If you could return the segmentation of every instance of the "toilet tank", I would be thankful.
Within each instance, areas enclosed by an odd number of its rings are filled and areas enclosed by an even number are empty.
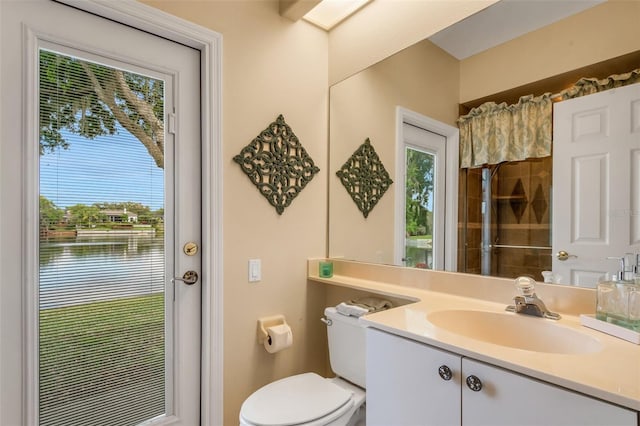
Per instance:
[[[366,327],[360,324],[357,317],[347,316],[337,313],[336,309],[332,307],[325,308],[325,315],[330,321],[331,325],[327,325],[327,331],[329,352],[331,368],[336,375],[353,383],[365,389],[366,361],[365,349],[366,351],[365,330]]]

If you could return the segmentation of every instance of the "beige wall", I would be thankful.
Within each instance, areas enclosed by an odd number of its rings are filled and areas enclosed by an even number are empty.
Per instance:
[[[306,282],[306,258],[324,256],[326,244],[327,78],[327,34],[305,22],[294,23],[278,15],[278,1],[176,1],[147,2],[165,11],[221,33],[223,37],[223,141],[224,177],[224,424],[237,424],[240,404],[249,394],[266,383],[285,376],[305,371],[325,372],[325,331],[319,319],[324,306],[324,287]],[[281,113],[321,170],[280,217],[231,159],[235,155],[274,120]],[[294,347],[273,355],[257,344],[256,321],[259,317],[284,313],[293,330]],[[247,283],[247,263],[249,258],[260,258],[262,262],[262,282]]]
[[[640,1],[632,0],[611,0],[600,5],[461,61],[460,67],[460,102],[463,103],[569,71],[636,51],[640,49]]]
[[[329,182],[330,188],[329,256],[373,262],[394,263],[394,201],[396,185],[392,185],[365,219],[335,174],[364,140],[368,137],[391,178],[395,181],[396,105],[454,126],[458,114],[458,61],[428,41],[423,41],[331,87],[330,98],[330,149],[331,153]]]
[[[342,24],[332,29],[329,35],[329,78],[330,84],[336,83],[370,66],[403,49],[429,37],[439,31],[493,4],[498,0],[433,1],[415,0],[374,0]]]

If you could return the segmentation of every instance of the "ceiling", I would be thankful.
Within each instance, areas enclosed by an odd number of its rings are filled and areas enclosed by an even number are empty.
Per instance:
[[[592,7],[604,2],[606,0],[503,0],[431,36],[429,40],[456,58],[461,60],[498,45]]]

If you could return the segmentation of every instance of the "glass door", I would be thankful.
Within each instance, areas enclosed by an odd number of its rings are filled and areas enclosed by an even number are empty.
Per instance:
[[[3,55],[14,60],[3,61],[2,226],[2,355],[4,370],[2,388],[4,421],[15,425],[61,424],[66,425],[199,424],[201,420],[202,294],[201,278],[192,285],[177,281],[190,271],[201,275],[203,137],[210,138],[209,125],[201,126],[201,70],[208,69],[210,54],[118,22],[135,22],[153,31],[183,40],[193,38],[164,18],[142,19],[144,6],[127,8],[122,5],[81,5],[113,19],[109,19],[49,0],[1,2]],[[159,22],[166,22],[166,32],[159,27]]]
[[[38,416],[40,425],[133,425],[182,418],[199,419],[199,368],[200,341],[199,286],[172,280],[181,258],[199,259],[197,239],[188,251],[174,248],[185,232],[175,220],[180,215],[177,190],[184,187],[195,190],[181,197],[192,217],[183,216],[192,239],[200,224],[199,164],[187,164],[199,158],[198,138],[182,146],[170,127],[175,119],[173,77],[109,60],[97,61],[96,56],[46,43],[39,51],[39,215],[38,328]],[[185,385],[191,389],[191,414],[187,414],[177,397]],[[178,177],[180,167],[197,171]]]
[[[39,53],[40,68],[40,147],[39,344],[39,424],[95,424],[96,418],[108,419],[111,424],[136,424],[165,413],[165,318],[164,163],[161,151],[156,154],[143,143],[149,138],[158,148],[163,146],[165,81],[42,49]],[[154,112],[146,117],[143,108]],[[125,128],[118,117],[130,128]]]

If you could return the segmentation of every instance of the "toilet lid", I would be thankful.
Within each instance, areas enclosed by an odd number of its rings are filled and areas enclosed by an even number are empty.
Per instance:
[[[293,425],[310,422],[323,417],[339,409],[350,401],[352,393],[314,373],[306,373],[285,378],[269,384],[254,392],[243,404],[241,410],[241,416],[249,422],[255,425],[268,426],[280,426]]]

